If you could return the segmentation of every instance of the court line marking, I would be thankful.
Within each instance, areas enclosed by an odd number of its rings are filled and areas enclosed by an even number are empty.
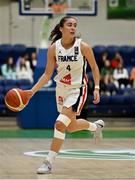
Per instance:
[[[58,156],[58,158],[75,159],[85,159],[102,160],[135,160],[135,149],[127,149],[111,150],[107,150],[103,149],[99,150],[79,149],[67,149],[65,150],[61,150]],[[46,157],[48,153],[48,150],[43,150],[45,151],[38,151],[24,152],[24,155],[30,156],[41,157]]]

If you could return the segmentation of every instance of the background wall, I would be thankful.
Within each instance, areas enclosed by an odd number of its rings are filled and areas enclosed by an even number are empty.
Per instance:
[[[135,45],[135,21],[131,20],[107,20],[106,17],[106,0],[99,0],[98,3],[98,15],[94,17],[78,17],[79,21],[79,30],[81,33],[82,38],[93,46],[94,45],[101,44],[106,45],[110,44],[119,45]],[[3,0],[5,1],[0,1],[0,43],[9,43],[13,44],[18,43],[23,43],[29,46],[39,46],[39,41],[41,37],[41,31],[43,24],[43,20],[47,17],[43,17],[41,16],[35,17],[19,16],[18,11],[18,3],[16,2],[12,2],[11,4],[10,0]],[[51,29],[59,19],[57,19],[53,22],[52,20]]]

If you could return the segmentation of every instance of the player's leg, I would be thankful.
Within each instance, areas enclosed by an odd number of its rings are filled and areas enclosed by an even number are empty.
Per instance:
[[[72,107],[66,108],[68,107],[63,107],[61,114],[58,117],[55,124],[54,137],[51,146],[50,150],[56,153],[58,153],[62,145],[64,140],[65,140],[65,131],[73,132],[83,130],[89,130],[93,132],[97,130],[98,128],[98,124],[100,124],[102,128],[104,126],[104,122],[102,120],[99,120],[93,123],[83,119],[76,119],[76,115],[77,113],[73,111]],[[47,158],[51,163],[53,160],[52,156],[49,156],[48,154]],[[102,123],[102,121],[103,122],[103,126]]]
[[[83,119],[80,119],[76,120],[76,111],[75,113],[72,109],[72,107],[68,108],[67,107],[63,107],[61,114],[58,117],[55,124],[54,137],[52,141],[51,148],[50,147],[51,152],[55,152],[54,155],[54,157],[53,158],[51,154],[52,153],[48,154],[47,158],[52,164],[52,162],[55,158],[61,147],[65,138],[65,131],[73,132],[81,130],[89,130],[93,132],[96,132],[99,128],[100,127],[102,128],[104,126],[104,122],[101,120],[99,120],[93,123]]]
[[[95,123],[92,123],[84,119],[76,119],[78,120],[74,121],[68,126],[67,131],[70,132],[74,132],[84,130],[88,130],[95,131],[97,127]]]
[[[93,123],[83,119],[77,119],[77,120],[72,122],[67,128],[67,131],[70,132],[74,132],[82,130],[88,130],[92,132],[93,132],[94,138],[97,143],[102,137],[102,130],[105,125],[104,121],[100,119],[96,121]]]
[[[88,129],[89,127],[89,122],[85,120],[80,121],[80,123],[77,123],[76,116],[76,111],[75,113],[72,109],[72,107],[66,108],[68,107],[63,107],[62,110],[61,114],[58,117],[55,124],[54,133],[54,137],[51,144],[51,147],[46,159],[41,166],[41,167],[38,168],[37,173],[42,174],[44,174],[51,173],[53,161],[54,161],[65,139],[65,131],[68,129],[68,125],[69,127],[71,123],[73,125],[71,126],[75,131],[75,126],[77,125],[76,131],[77,130]]]
[[[73,132],[84,130],[96,131],[97,127],[95,123],[90,122],[84,119],[78,119],[74,121],[71,122],[73,123],[69,123],[71,124],[67,127],[67,131],[72,133]]]
[[[96,122],[94,123],[89,122],[83,119],[76,120],[76,112],[74,112],[72,111],[72,107],[68,108],[64,107],[61,114],[58,117],[55,124],[54,137],[52,141],[50,150],[45,161],[43,163],[39,169],[38,167],[37,173],[44,174],[51,173],[52,169],[52,164],[56,157],[65,139],[65,132],[66,130],[70,132],[81,130],[88,130],[98,132],[96,131],[100,128],[101,130],[101,127],[98,127],[98,122],[96,125]]]
[[[55,124],[54,133],[54,137],[51,144],[51,147],[46,159],[41,166],[41,167],[38,168],[37,173],[42,174],[52,173],[51,172],[52,168],[52,164],[56,157],[65,139],[65,132],[67,128],[72,121],[74,121],[74,118],[76,118],[76,113],[72,111],[72,110],[71,106],[70,108],[63,107],[62,111],[58,117]]]
[[[95,121],[94,123],[88,121],[84,119],[78,119],[74,118],[75,120],[70,123],[71,124],[67,127],[67,131],[72,132],[83,130],[88,130],[94,132],[94,135],[95,139],[98,139],[102,137],[102,130],[104,126],[104,121],[102,120]],[[80,90],[78,95],[77,100],[76,102],[72,104],[72,110],[77,113],[76,114],[76,115],[80,115],[82,109],[84,105],[87,98],[87,85],[82,87],[78,90]],[[65,102],[66,107],[68,107],[69,104],[68,103],[75,99],[74,96],[74,95],[78,89],[74,90],[75,92],[68,97]]]

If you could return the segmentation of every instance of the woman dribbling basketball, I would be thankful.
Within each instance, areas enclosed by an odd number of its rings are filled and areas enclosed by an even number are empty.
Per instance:
[[[57,74],[55,77],[56,85],[57,83],[56,90],[56,95],[57,107],[60,114],[59,115],[56,120],[54,131],[54,137],[52,141],[51,147],[46,159],[41,166],[38,168],[37,173],[42,174],[51,173],[54,160],[58,153],[62,145],[65,138],[65,131],[72,132],[83,130],[93,131],[95,138],[100,138],[102,134],[102,128],[104,127],[104,123],[101,119],[93,123],[87,121],[83,119],[76,119],[76,116],[80,114],[81,111],[87,97],[87,87],[86,66],[88,61],[91,68],[93,75],[95,85],[94,94],[94,98],[93,103],[96,104],[100,102],[99,85],[100,76],[98,67],[95,60],[92,50],[87,43],[84,42],[80,39],[76,38],[77,24],[77,19],[73,17],[68,17],[63,17],[53,30],[51,33],[50,38],[52,40],[52,44],[48,49],[48,60],[47,65],[45,71],[37,83],[33,87],[31,90],[27,90],[30,96],[34,95],[40,88],[49,81],[53,73],[54,69],[57,64]]]

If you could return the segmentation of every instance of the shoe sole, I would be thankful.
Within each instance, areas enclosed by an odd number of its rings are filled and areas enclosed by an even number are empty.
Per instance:
[[[37,174],[52,174],[52,172],[37,172]]]

